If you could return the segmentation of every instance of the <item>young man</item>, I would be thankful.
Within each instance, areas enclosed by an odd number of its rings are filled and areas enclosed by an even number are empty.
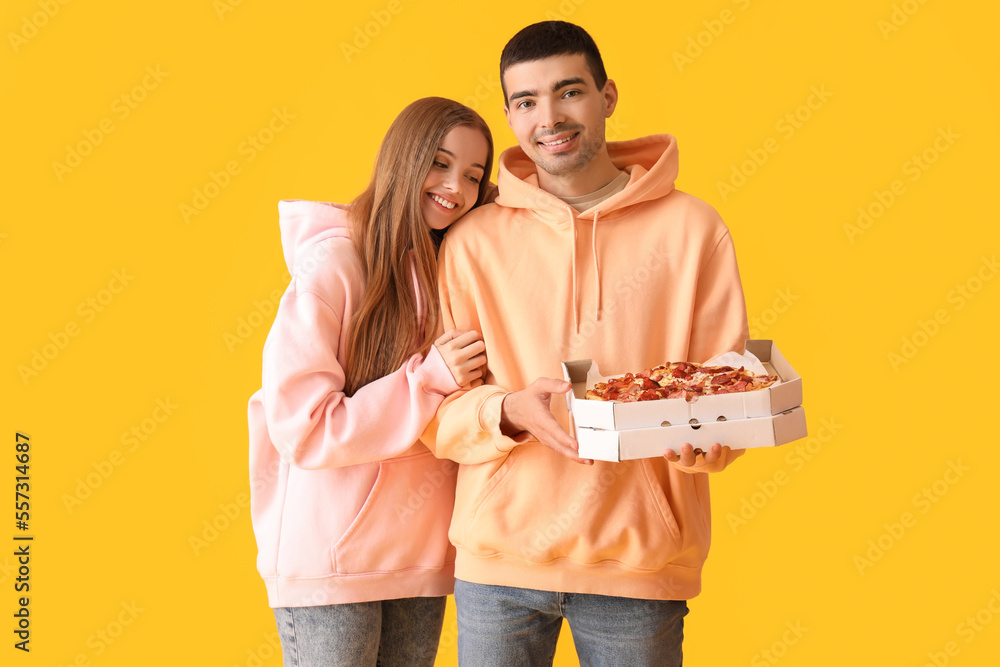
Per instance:
[[[581,664],[680,665],[685,601],[697,595],[711,534],[707,472],[720,471],[743,452],[716,444],[705,454],[686,446],[661,458],[612,463],[581,461],[569,429],[560,361],[590,357],[603,369],[625,371],[678,360],[703,361],[730,350],[741,351],[749,329],[732,241],[726,227],[710,205],[674,189],[678,154],[674,137],[663,135],[606,144],[604,123],[617,106],[617,87],[606,75],[596,44],[582,28],[563,22],[546,22],[526,27],[505,46],[500,65],[507,120],[519,143],[501,155],[497,202],[473,212],[450,230],[440,254],[440,285],[445,328],[478,329],[486,343],[489,371],[485,384],[444,402],[424,437],[438,455],[461,462],[450,537],[457,548],[456,572],[460,663],[471,666],[551,663],[562,618],[570,623]]]

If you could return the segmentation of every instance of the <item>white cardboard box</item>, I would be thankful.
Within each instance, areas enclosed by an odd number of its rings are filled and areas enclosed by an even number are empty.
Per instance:
[[[575,428],[580,458],[613,461],[662,456],[666,450],[672,448],[676,451],[684,442],[706,451],[715,441],[733,448],[747,448],[775,446],[805,437],[807,433],[804,408],[800,406],[777,415],[690,425],[685,424],[674,426],[619,431],[585,428]]]
[[[749,392],[700,397],[691,403],[682,398],[626,403],[587,400],[585,396],[588,380],[600,375],[595,363],[588,359],[563,363],[564,378],[573,383],[573,390],[566,398],[580,448],[579,457],[610,461],[661,456],[665,450],[686,443],[705,450],[715,441],[736,448],[744,448],[780,445],[807,436],[802,397],[802,381],[771,340],[747,340],[745,348],[763,363],[768,373],[779,375],[780,383],[766,389]]]

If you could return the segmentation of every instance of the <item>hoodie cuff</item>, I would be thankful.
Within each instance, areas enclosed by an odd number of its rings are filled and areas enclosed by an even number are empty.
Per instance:
[[[498,450],[505,453],[510,451],[517,445],[526,442],[532,438],[531,434],[526,430],[509,437],[503,434],[500,429],[500,425],[502,410],[502,404],[509,392],[504,392],[492,395],[482,404],[479,415],[479,422],[480,430],[488,433],[493,436],[493,440]]]
[[[420,367],[420,373],[425,377],[425,392],[446,396],[457,391],[461,388],[456,382],[451,372],[436,346],[432,345]]]

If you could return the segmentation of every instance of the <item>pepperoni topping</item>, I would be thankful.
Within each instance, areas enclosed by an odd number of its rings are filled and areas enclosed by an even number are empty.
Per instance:
[[[682,397],[689,401],[704,395],[725,394],[766,388],[778,380],[776,375],[755,376],[742,366],[738,369],[728,366],[707,367],[689,362],[672,362],[633,374],[629,373],[595,385],[588,397],[614,401],[629,402]]]
[[[712,379],[711,384],[714,385],[721,385],[726,384],[732,380],[736,377],[736,373],[727,372]]]

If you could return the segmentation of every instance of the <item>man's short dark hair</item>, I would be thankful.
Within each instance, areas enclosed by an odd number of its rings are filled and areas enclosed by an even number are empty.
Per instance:
[[[553,56],[583,54],[590,70],[598,90],[602,89],[608,79],[600,53],[592,37],[582,28],[574,24],[562,21],[545,21],[525,27],[509,40],[502,52],[500,64],[500,74],[505,106],[507,105],[508,93],[503,77],[505,73],[511,66],[524,62],[539,60]]]

